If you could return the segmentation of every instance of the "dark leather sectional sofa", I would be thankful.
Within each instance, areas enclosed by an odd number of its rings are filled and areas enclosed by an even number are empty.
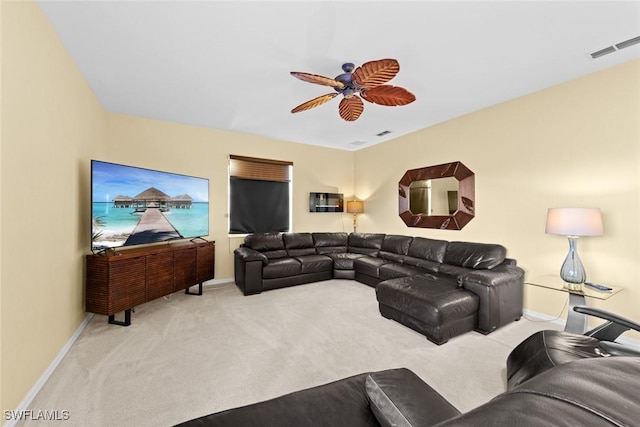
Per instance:
[[[463,414],[411,371],[403,368],[362,374],[320,386],[299,391],[266,401],[204,416],[179,425],[185,427],[243,427],[265,425],[276,427],[294,426],[301,427],[330,426],[336,427],[385,426],[436,426],[440,427],[503,426],[533,427],[546,426],[639,426],[640,413],[640,357],[601,357],[580,360],[556,366],[495,397],[487,403]]]
[[[260,233],[247,236],[243,244],[234,251],[235,282],[245,295],[257,294],[262,291],[335,278],[354,279],[375,288],[381,314],[421,333],[437,344],[442,344],[450,338],[472,330],[487,334],[506,324],[522,317],[524,273],[515,260],[506,257],[506,250],[502,245],[464,242],[455,242],[417,237],[376,233],[336,233]]]

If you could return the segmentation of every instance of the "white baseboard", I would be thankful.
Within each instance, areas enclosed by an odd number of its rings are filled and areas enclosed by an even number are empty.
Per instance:
[[[538,319],[542,321],[545,321],[564,327],[566,319],[556,317],[542,313],[527,309],[523,309],[523,313],[525,317],[533,317]]]
[[[222,278],[224,279],[220,279],[210,280],[203,283],[203,286],[217,286],[229,283],[234,283],[234,278]]]
[[[14,411],[17,413],[21,413],[26,410],[52,374],[71,348],[93,316],[90,312],[85,318],[54,359],[29,391],[25,397]],[[12,418],[4,423],[3,427],[13,427],[19,420],[16,418]]]
[[[525,316],[535,317],[541,320],[546,321],[564,327],[566,319],[562,318],[559,318],[545,314],[526,309],[523,310]],[[640,351],[640,339],[631,338],[629,337],[621,336],[615,341],[621,344],[627,345],[639,351]]]

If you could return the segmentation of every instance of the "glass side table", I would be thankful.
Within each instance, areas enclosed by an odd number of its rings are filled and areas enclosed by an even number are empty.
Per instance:
[[[585,286],[577,288],[572,284],[568,284],[558,279],[557,281],[551,280],[545,280],[544,283],[540,282],[524,282],[529,285],[553,290],[568,293],[569,297],[569,308],[566,322],[564,330],[573,333],[582,334],[587,331],[587,324],[588,316],[584,314],[575,312],[572,308],[576,305],[587,305],[586,297],[602,300],[606,300],[621,291],[623,288],[605,285],[613,289],[610,291],[601,291]]]

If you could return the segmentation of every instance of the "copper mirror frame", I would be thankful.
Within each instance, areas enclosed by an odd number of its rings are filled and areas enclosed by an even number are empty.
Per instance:
[[[474,218],[475,214],[475,176],[473,172],[460,162],[453,162],[444,164],[409,170],[408,169],[399,182],[399,215],[408,227],[414,227],[455,230],[460,230]],[[457,210],[451,215],[436,215],[414,214],[410,209],[410,192],[409,187],[412,182],[426,180],[436,179],[452,177],[458,180]]]

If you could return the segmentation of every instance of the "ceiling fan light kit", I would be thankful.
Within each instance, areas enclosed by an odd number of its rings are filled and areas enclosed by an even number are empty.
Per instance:
[[[354,121],[358,119],[364,110],[362,99],[375,104],[387,106],[398,106],[410,104],[416,99],[412,93],[402,87],[385,84],[395,77],[399,71],[399,62],[394,59],[383,59],[368,62],[357,68],[353,63],[346,63],[342,65],[343,74],[338,75],[334,79],[318,75],[301,72],[290,72],[294,77],[307,82],[335,88],[335,92],[320,96],[303,103],[290,111],[294,113],[308,110],[328,102],[339,94],[344,95],[338,109],[340,117],[346,121]]]

